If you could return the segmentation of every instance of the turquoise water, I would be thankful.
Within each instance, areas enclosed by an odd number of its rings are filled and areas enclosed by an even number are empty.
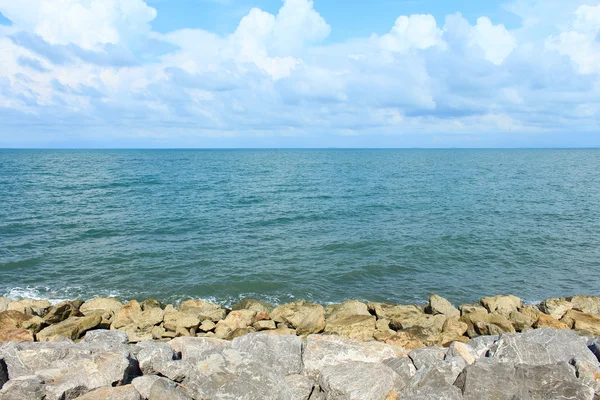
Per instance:
[[[351,298],[405,303],[424,300],[433,291],[457,302],[468,302],[490,294],[513,293],[531,302],[549,297],[585,293],[600,294],[600,150],[216,150],[198,151],[138,150],[134,151],[0,150],[0,294],[56,299],[110,295],[132,298],[152,297],[170,301],[193,297],[229,303],[243,297],[256,297],[279,303],[299,297],[321,302],[333,302]]]

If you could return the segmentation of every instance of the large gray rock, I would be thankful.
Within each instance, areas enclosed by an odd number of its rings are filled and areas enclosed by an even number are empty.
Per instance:
[[[82,396],[77,398],[77,400],[144,400],[136,389],[131,385],[126,385],[124,386],[115,387],[107,388],[103,388],[97,389]]]
[[[416,369],[411,359],[406,357],[397,357],[395,358],[390,358],[383,361],[382,363],[392,369],[397,375],[395,383],[395,387],[397,390],[401,390],[407,386],[416,373]]]
[[[23,376],[12,379],[5,384],[0,391],[0,400],[46,400],[46,394],[42,380],[35,376]]]
[[[225,350],[231,348],[232,342],[220,339],[201,337],[179,337],[170,341],[169,344],[176,353],[181,355],[182,360],[203,360],[215,354],[220,354]]]
[[[82,345],[86,345],[91,348],[96,349],[101,349],[107,351],[130,352],[130,347],[128,344],[128,337],[126,333],[118,330],[95,330],[93,331],[88,331],[80,343]]]
[[[2,388],[4,384],[8,381],[8,369],[6,364],[3,358],[0,357],[0,389]]]
[[[342,364],[327,366],[322,369],[319,376],[318,382],[322,390],[326,393],[327,399],[344,400],[379,400],[383,399],[393,391],[396,378],[395,372],[390,368],[385,365],[360,362],[348,362]]]
[[[409,389],[428,388],[443,388],[453,384],[467,365],[466,361],[461,357],[453,357],[424,367],[418,370],[407,385]]]
[[[425,367],[433,365],[441,361],[446,357],[447,349],[442,347],[427,347],[413,350],[408,354],[418,371],[419,370]]]
[[[598,362],[592,351],[587,346],[586,339],[582,338],[572,331],[566,330],[555,330],[548,328],[543,329],[531,330],[521,334],[515,335],[503,335],[496,343],[497,347],[491,356],[495,359],[501,362],[507,362],[516,364],[520,363],[530,365],[537,365],[554,364],[560,362],[573,363],[578,360],[592,362],[590,363]]]
[[[139,392],[142,398],[147,399],[149,398],[152,385],[158,380],[162,379],[167,380],[166,378],[160,377],[156,375],[147,375],[134,378],[131,383],[134,388]]]
[[[533,366],[520,364],[504,363],[491,359],[483,359],[465,368],[454,384],[463,391],[464,400],[512,400],[516,399],[529,400],[563,399],[582,400],[592,400],[594,393],[592,389],[577,380],[574,368],[566,363],[562,362],[555,364]]]
[[[148,400],[193,400],[194,398],[189,394],[187,389],[175,383],[163,378],[162,378],[155,381],[150,388],[148,398]]]
[[[293,335],[273,335],[266,333],[253,333],[234,339],[231,347],[258,363],[271,366],[275,368],[285,375],[298,374],[302,372],[302,341],[300,337]]]
[[[305,373],[312,377],[316,378],[323,367],[336,365],[351,361],[371,363],[379,363],[389,358],[393,358],[397,357],[396,352],[392,346],[377,342],[360,342],[356,340],[343,338],[335,336],[313,335],[308,335],[303,353],[303,361]]]
[[[288,400],[308,400],[312,393],[315,386],[315,382],[311,379],[303,375],[297,374],[289,375],[284,378],[290,396]]]
[[[133,351],[138,361],[141,372],[145,375],[159,374],[167,366],[164,364],[174,360],[175,354],[172,348],[166,343],[144,341],[138,343]]]
[[[443,385],[445,386],[431,387],[419,387],[407,389],[399,393],[398,400],[462,400],[463,398],[461,390],[453,385]]]

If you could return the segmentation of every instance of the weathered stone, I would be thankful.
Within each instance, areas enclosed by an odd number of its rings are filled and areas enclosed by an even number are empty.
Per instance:
[[[462,392],[456,387],[452,385],[443,385],[445,386],[427,387],[422,387],[410,388],[404,391],[399,394],[398,400],[463,400]]]
[[[28,330],[20,328],[9,328],[7,329],[0,329],[0,343],[9,342],[33,342],[34,338],[32,332]]]
[[[336,365],[350,361],[357,361],[369,363],[379,363],[388,358],[392,358],[398,356],[393,347],[379,342],[362,342],[355,340],[335,336],[319,335],[310,335],[306,338],[306,342],[302,356],[303,358],[304,370],[309,376],[316,377],[322,368],[326,366]]]
[[[47,314],[44,317],[44,322],[49,325],[58,323],[64,321],[70,317],[75,316],[78,310],[72,302],[68,301],[64,301],[53,306],[49,309]]]
[[[469,337],[465,336],[458,336],[454,333],[450,333],[442,332],[442,333],[436,340],[432,345],[439,346],[448,347],[453,343],[459,341],[457,342],[467,343],[470,339]]]
[[[140,369],[144,375],[158,374],[162,369],[163,363],[174,360],[175,354],[171,346],[166,343],[159,343],[148,341],[144,341],[137,344],[134,349],[134,353],[138,361]]]
[[[115,315],[113,319],[112,326],[115,330],[132,324],[137,324],[137,320],[138,316],[142,313],[141,305],[136,300],[132,300],[124,305]]]
[[[534,328],[538,329],[542,328],[563,329],[571,329],[566,324],[562,322],[557,320],[553,317],[549,315],[544,314],[540,314],[537,320],[534,324]]]
[[[581,311],[569,310],[565,315],[562,320],[563,323],[572,328],[583,334],[594,336],[600,336],[600,316],[588,313],[580,312]]]
[[[215,354],[220,354],[225,350],[231,348],[231,342],[214,338],[192,337],[180,337],[172,340],[168,343],[175,352],[181,355],[182,360],[204,360]]]
[[[289,394],[290,395],[289,400],[309,400],[315,386],[315,382],[309,378],[303,375],[296,374],[294,375],[289,375],[284,378]]]
[[[468,325],[464,322],[460,321],[458,317],[449,317],[445,322],[442,329],[443,332],[453,334],[457,336],[462,336],[466,333],[468,329]]]
[[[8,305],[7,310],[11,311],[18,311],[30,315],[43,317],[51,306],[50,302],[46,300],[42,300],[24,299],[25,300],[13,301]]]
[[[544,301],[540,303],[539,308],[541,311],[557,320],[561,319],[565,313],[573,308],[573,304],[563,298],[551,298]]]
[[[383,319],[400,321],[424,314],[424,310],[414,305],[393,305],[382,303],[368,303],[367,305],[370,312],[375,314],[378,319]]]
[[[275,307],[267,303],[258,300],[250,299],[244,299],[232,305],[232,310],[252,310],[257,312],[265,312],[268,314],[272,312]]]
[[[10,310],[6,311],[0,312],[0,329],[12,329],[21,328],[24,323],[30,320],[33,316],[22,313],[21,311]]]
[[[579,295],[567,299],[572,305],[574,310],[579,311],[584,313],[600,315],[600,296],[591,296]]]
[[[516,332],[523,332],[531,329],[536,320],[529,315],[523,313],[518,311],[512,311],[509,316],[508,319],[513,326]]]
[[[495,313],[490,314],[486,312],[475,312],[466,314],[461,317],[461,321],[465,322],[468,326],[467,335],[472,338],[482,335],[494,335],[507,332],[512,333],[516,332],[512,324],[503,315]]]
[[[153,382],[149,390],[148,400],[194,400],[189,394],[187,388],[170,381],[169,379],[159,378]]]
[[[45,400],[46,396],[43,381],[36,376],[30,375],[32,376],[26,376],[14,378],[7,382],[0,391],[0,399],[5,400]]]
[[[121,302],[113,298],[96,298],[86,302],[79,308],[80,312],[87,316],[91,313],[99,311],[104,312],[109,312],[113,314],[118,313],[123,306]]]
[[[158,380],[167,380],[166,378],[160,377],[156,375],[146,375],[137,377],[132,380],[131,384],[137,391],[144,400],[149,398],[152,385]]]
[[[468,365],[472,364],[482,356],[478,355],[474,348],[465,343],[455,342],[450,345],[447,354],[448,357],[462,357]]]
[[[159,301],[154,299],[145,299],[141,304],[142,310],[145,311],[149,310],[153,308],[157,308],[161,309],[163,308],[163,304]]]
[[[330,317],[326,322],[324,333],[329,334],[336,335],[364,341],[374,340],[373,336],[375,331],[376,321],[376,317],[370,315],[339,315]]]
[[[483,298],[480,302],[491,314],[495,312],[504,316],[507,317],[513,312],[518,310],[522,305],[522,300],[516,296],[510,295],[506,296],[500,295],[499,296]]]
[[[22,328],[25,329],[29,330],[34,335],[38,333],[42,328],[46,326],[43,319],[41,317],[37,316],[33,316],[32,318],[22,324]]]
[[[246,328],[250,326],[254,323],[257,312],[253,310],[244,310],[231,311],[225,319],[223,323],[229,326],[232,331],[242,328]]]
[[[429,297],[429,303],[426,311],[430,313],[435,315],[440,314],[444,315],[448,317],[460,317],[460,311],[455,307],[446,299],[440,296],[434,294]]]
[[[409,330],[412,328],[418,328],[419,335],[426,341],[428,337],[439,335],[442,331],[447,318],[445,315],[432,315],[421,313],[423,314],[417,314],[403,318],[401,317],[392,317],[390,326],[397,330]]]
[[[253,360],[265,365],[269,365],[285,375],[298,374],[302,372],[302,341],[298,336],[292,335],[271,335],[263,333],[254,333],[234,339],[232,343],[232,348],[247,356]]]
[[[376,329],[378,330],[385,331],[390,329],[390,323],[391,321],[387,319],[380,319],[376,321]]]
[[[294,329],[284,328],[276,328],[278,329],[271,330],[261,331],[268,334],[281,335],[296,335],[297,333]]]
[[[54,325],[49,326],[41,330],[36,336],[37,340],[42,342],[45,341],[51,341],[60,336],[75,340],[81,337],[89,330],[98,327],[102,321],[102,317],[97,314],[91,314],[93,315],[82,317],[73,317]]]
[[[8,307],[8,306],[13,300],[9,298],[5,297],[0,297],[0,312],[6,311]]]
[[[397,332],[387,339],[383,340],[383,342],[392,346],[403,349],[403,351],[409,351],[425,347],[424,342],[418,337],[409,332]]]
[[[101,349],[108,352],[120,352],[128,354],[130,349],[128,345],[128,337],[126,333],[118,330],[95,330],[91,331],[88,331],[83,338],[80,343],[94,349]]]
[[[453,358],[449,358],[424,366],[418,370],[408,383],[408,389],[430,387],[446,387],[453,384],[459,375],[467,365],[466,361],[460,357]]]
[[[359,301],[354,300],[350,300],[339,304],[335,304],[327,306],[325,310],[326,319],[333,318],[343,318],[343,317],[359,315],[366,316],[371,316],[371,313],[369,312],[367,304]]]
[[[320,372],[318,382],[320,387],[327,395],[327,399],[352,400],[380,400],[386,397],[386,395],[394,389],[394,385],[396,378],[395,372],[390,368],[382,364],[374,364],[354,361],[341,364],[324,367]]]
[[[303,300],[298,300],[296,302],[282,305],[274,309],[271,315],[272,319],[276,322],[284,322],[295,328],[299,335],[306,335],[319,333],[323,331],[325,327],[325,319],[324,308],[320,305],[307,302]]]
[[[407,357],[396,357],[387,359],[382,362],[385,365],[389,367],[395,372],[397,376],[394,385],[397,390],[401,390],[406,387],[408,383],[411,379],[416,373],[416,369],[411,359]]]
[[[172,313],[164,313],[164,329],[172,331],[176,331],[179,327],[188,329],[199,326],[200,322],[200,317],[194,314],[176,311]]]
[[[433,365],[441,361],[443,361],[446,355],[447,349],[439,347],[427,347],[429,348],[424,348],[412,350],[408,355],[417,369],[419,370],[425,367]]]
[[[153,327],[152,327],[150,332],[154,340],[159,340],[164,337],[163,336],[166,331],[165,330],[162,326],[155,326]]]
[[[9,379],[8,372],[8,368],[2,356],[0,356],[0,388],[1,390],[3,386]]]
[[[212,331],[216,328],[216,324],[213,322],[209,320],[206,320],[202,322],[199,327],[199,330],[203,332],[208,332]]]
[[[466,367],[456,380],[455,385],[461,389],[465,400],[513,400],[515,397],[515,369],[512,364],[504,363],[500,363],[494,360],[487,359],[483,359],[473,364]]]
[[[596,357],[588,348],[585,340],[579,337],[575,332],[567,330],[554,330],[547,328],[543,329],[531,330],[519,335],[503,335],[496,343],[496,349],[491,356],[495,359],[501,362],[515,363],[521,363],[529,365],[535,365],[554,364],[559,362],[572,363],[578,360],[587,361],[597,363]]]
[[[588,361],[583,361],[579,360],[575,362],[575,366],[577,374],[576,375],[580,382],[587,386],[591,387],[596,393],[600,393],[600,367],[596,364],[591,363]]]
[[[224,319],[226,316],[226,310],[221,307],[221,306],[214,304],[201,300],[188,300],[181,303],[178,310],[184,313],[191,314],[195,315],[201,321],[208,319],[212,320],[214,322]]]
[[[164,318],[164,311],[159,307],[146,307],[142,312],[135,317],[134,322],[137,323],[138,328],[142,330],[146,329],[151,328],[162,323]]]
[[[473,313],[479,312],[488,313],[488,312],[487,308],[486,308],[480,304],[464,304],[459,306],[459,308],[461,312],[461,316],[468,314]]]
[[[175,332],[177,337],[179,337],[192,336],[190,332],[191,331],[187,329],[182,327],[177,327]]]
[[[276,328],[275,322],[271,320],[261,320],[259,321],[258,321],[253,324],[253,328],[257,330],[258,331],[271,330],[275,330]]]
[[[131,385],[127,385],[118,387],[111,388],[103,388],[97,389],[82,396],[77,398],[77,400],[144,400],[141,396],[139,392]]]

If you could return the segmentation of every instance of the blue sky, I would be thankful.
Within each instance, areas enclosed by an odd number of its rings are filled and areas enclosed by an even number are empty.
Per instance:
[[[399,0],[363,1],[301,0],[10,0],[0,0],[0,147],[596,147],[600,146],[600,0],[509,0],[503,1]]]

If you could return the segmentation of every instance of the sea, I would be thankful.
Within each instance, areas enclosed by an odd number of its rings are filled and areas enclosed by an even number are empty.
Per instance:
[[[0,295],[16,298],[31,297],[53,300],[115,296],[124,300],[153,298],[172,303],[195,297],[228,305],[243,298],[255,298],[278,304],[302,298],[324,304],[352,299],[398,303],[422,303],[434,292],[456,303],[473,302],[488,295],[515,294],[531,304],[546,298],[585,294],[600,295],[600,149],[477,150],[378,150],[361,149],[243,150],[0,150]]]

